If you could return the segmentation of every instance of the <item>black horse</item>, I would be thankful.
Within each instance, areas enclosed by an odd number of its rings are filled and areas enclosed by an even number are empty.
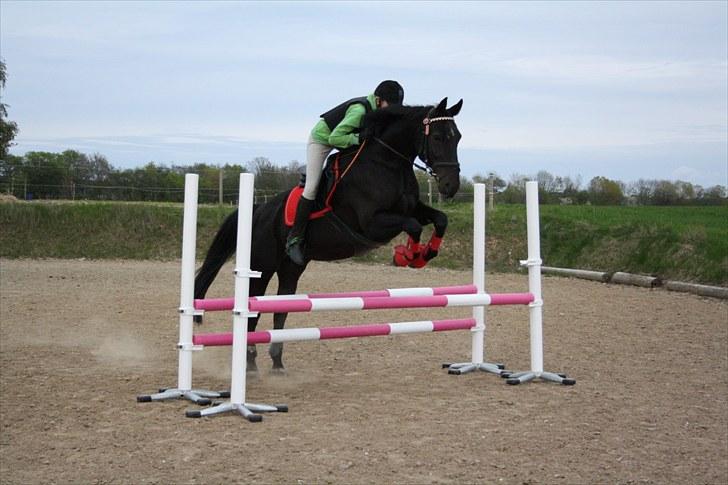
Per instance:
[[[363,121],[362,132],[371,134],[356,158],[341,153],[341,159],[348,159],[341,168],[342,173],[355,160],[338,184],[331,200],[334,212],[309,222],[306,235],[306,257],[310,260],[334,260],[348,258],[389,242],[403,231],[410,235],[404,263],[418,268],[435,256],[449,221],[444,213],[426,205],[419,200],[419,189],[413,168],[416,158],[420,158],[438,181],[438,191],[447,198],[454,196],[460,185],[457,145],[461,137],[453,118],[462,108],[462,100],[448,109],[446,97],[436,106],[393,106],[369,113]],[[289,228],[284,224],[284,209],[290,190],[254,209],[252,234],[251,269],[263,273],[259,279],[250,279],[250,297],[263,295],[273,275],[278,274],[278,295],[295,294],[298,280],[306,268],[292,262],[284,251]],[[195,280],[195,299],[203,298],[222,266],[235,252],[237,231],[237,210],[224,221],[215,237]],[[281,342],[269,346],[274,371],[283,371]],[[434,224],[433,237],[428,245],[419,244],[423,225]],[[256,371],[256,346],[248,346],[248,371]],[[287,314],[274,314],[274,329],[283,329]],[[256,329],[258,317],[249,319],[249,332]]]

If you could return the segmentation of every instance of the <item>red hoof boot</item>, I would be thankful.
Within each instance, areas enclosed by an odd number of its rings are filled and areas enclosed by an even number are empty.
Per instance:
[[[412,253],[403,245],[399,245],[394,248],[393,262],[395,266],[404,267],[408,266],[412,260]]]
[[[420,253],[407,265],[411,268],[415,268],[417,269],[425,267],[427,264],[427,262],[424,257],[422,253]]]

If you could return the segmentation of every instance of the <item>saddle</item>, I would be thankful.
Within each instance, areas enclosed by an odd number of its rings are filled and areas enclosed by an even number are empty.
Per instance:
[[[314,208],[309,216],[309,220],[314,220],[322,217],[333,210],[331,203],[334,194],[343,175],[353,160],[360,147],[358,146],[353,146],[343,150],[335,152],[328,157],[322,174],[314,204]],[[292,227],[294,223],[299,200],[302,196],[305,184],[306,175],[302,174],[298,185],[291,190],[287,199],[284,212],[284,222],[287,227]]]

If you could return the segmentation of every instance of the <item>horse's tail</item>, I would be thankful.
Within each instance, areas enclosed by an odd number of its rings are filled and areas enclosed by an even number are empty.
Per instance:
[[[203,264],[198,271],[195,280],[195,298],[203,298],[221,268],[235,252],[236,247],[237,231],[238,211],[236,210],[225,219],[214,238],[208,250]]]

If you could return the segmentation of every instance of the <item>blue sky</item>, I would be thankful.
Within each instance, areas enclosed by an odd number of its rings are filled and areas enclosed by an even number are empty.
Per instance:
[[[452,103],[465,99],[458,123],[462,136],[460,157],[464,175],[494,171],[504,177],[546,170],[558,175],[582,176],[585,183],[596,174],[627,181],[643,178],[681,179],[707,186],[728,183],[728,3],[592,2],[585,3],[327,2],[317,3],[157,2],[0,2],[0,55],[7,63],[8,81],[2,98],[21,130],[13,154],[34,150],[58,151],[69,148],[102,153],[117,167],[137,166],[152,160],[161,163],[244,163],[260,155],[282,165],[293,159],[304,161],[306,136],[320,113],[346,99],[369,93],[381,79],[397,79],[404,85],[407,104],[431,104],[448,95]]]

